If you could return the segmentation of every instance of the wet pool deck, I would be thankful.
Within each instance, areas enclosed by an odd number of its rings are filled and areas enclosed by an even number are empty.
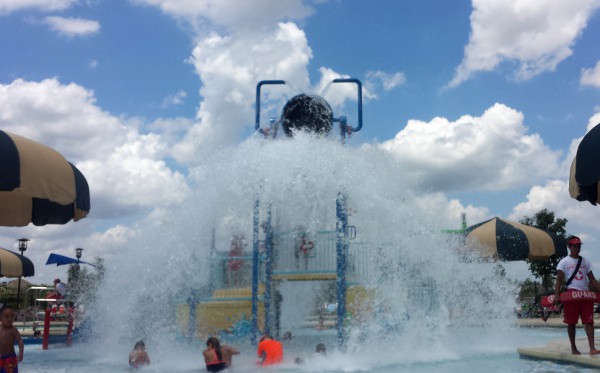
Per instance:
[[[572,355],[570,345],[565,329],[565,337],[561,339],[555,340],[542,347],[518,347],[517,351],[520,357],[524,358],[555,361],[559,363],[572,364],[595,368],[600,368],[600,355],[589,356],[589,347],[585,335],[576,339],[576,344],[578,349],[582,355]],[[534,319],[518,319],[516,324],[522,327],[538,327],[561,328],[566,328],[566,324],[562,323],[562,316],[553,316],[545,322],[540,318]],[[596,330],[595,335],[595,341],[597,349],[600,345],[600,331]],[[595,327],[600,328],[600,315],[595,314]],[[584,326],[578,323],[577,327],[581,328]]]

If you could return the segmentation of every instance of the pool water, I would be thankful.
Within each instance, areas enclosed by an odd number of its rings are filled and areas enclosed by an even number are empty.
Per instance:
[[[309,330],[303,335],[297,335],[290,341],[284,341],[286,359],[284,364],[267,370],[273,372],[376,372],[381,373],[404,372],[426,373],[431,372],[569,372],[591,372],[596,370],[569,365],[563,365],[545,361],[521,359],[515,350],[520,346],[541,346],[554,339],[566,338],[566,330],[559,328],[515,328],[492,334],[493,338],[486,339],[487,331],[479,329],[451,330],[454,334],[453,343],[444,349],[433,349],[426,354],[420,353],[413,355],[404,353],[400,356],[388,354],[387,358],[380,356],[374,346],[366,346],[347,353],[335,352],[335,334],[330,331],[321,332]],[[98,373],[131,371],[126,360],[131,346],[122,345],[120,353],[114,353],[119,349],[112,348],[108,352],[93,343],[76,344],[69,348],[62,345],[54,345],[45,351],[39,346],[26,346],[24,361],[20,365],[21,371],[34,373],[75,372]],[[159,348],[148,343],[147,349],[153,364],[145,368],[143,372],[198,372],[205,371],[202,359],[202,344],[175,343]],[[256,364],[255,349],[247,343],[236,345],[242,353],[235,357],[230,372],[254,372],[261,369]],[[314,347],[320,340],[328,345],[328,357],[313,355]],[[302,365],[293,364],[294,357],[302,357],[306,362]],[[381,346],[384,351],[394,351],[393,346]]]

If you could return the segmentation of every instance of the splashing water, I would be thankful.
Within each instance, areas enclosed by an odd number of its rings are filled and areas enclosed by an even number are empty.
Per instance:
[[[419,180],[407,178],[403,165],[375,146],[366,145],[356,149],[342,146],[328,139],[319,139],[299,132],[293,140],[268,141],[252,138],[236,147],[223,149],[193,173],[196,193],[180,206],[155,214],[140,226],[138,235],[122,245],[118,258],[106,260],[107,276],[99,291],[97,303],[86,311],[93,321],[92,343],[77,346],[80,355],[100,366],[113,367],[123,361],[137,339],[144,339],[154,365],[147,371],[195,371],[204,369],[201,353],[205,341],[183,342],[177,338],[182,334],[175,322],[175,308],[194,290],[206,288],[209,281],[209,261],[212,231],[215,227],[217,247],[227,247],[232,232],[241,232],[252,238],[252,219],[254,200],[260,200],[263,221],[265,206],[271,205],[279,229],[287,230],[301,223],[308,231],[335,230],[335,203],[338,192],[346,193],[351,211],[350,224],[357,227],[356,245],[364,244],[366,262],[371,270],[362,285],[375,295],[371,308],[350,322],[347,351],[335,350],[335,334],[331,331],[319,332],[298,328],[316,296],[314,289],[321,285],[312,282],[283,284],[282,323],[297,335],[286,347],[287,362],[282,370],[321,371],[432,371],[464,369],[474,362],[480,367],[486,367],[484,356],[509,354],[514,360],[523,332],[513,329],[514,286],[487,263],[464,263],[455,253],[456,241],[440,233],[443,227],[436,219],[436,212],[424,210],[420,201],[427,196],[420,192]],[[313,350],[316,342],[323,340],[329,347],[329,359],[299,366],[292,365],[294,355],[305,355]],[[234,359],[234,371],[256,371],[253,347],[246,340],[235,343],[244,353]]]

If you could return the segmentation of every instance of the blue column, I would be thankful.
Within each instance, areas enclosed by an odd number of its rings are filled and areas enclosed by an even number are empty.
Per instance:
[[[265,333],[270,335],[271,317],[272,282],[273,262],[272,231],[271,224],[271,206],[269,206],[267,212],[265,247],[266,254],[265,273],[265,298],[264,302],[265,308]]]
[[[192,293],[188,299],[189,309],[189,317],[188,332],[189,336],[188,337],[190,341],[193,341],[196,334],[196,319],[197,297],[194,291],[192,291]]]
[[[251,341],[252,345],[257,345],[258,323],[258,297],[259,275],[259,201],[257,197],[254,204],[253,227],[253,237],[252,282],[252,324]]]
[[[346,198],[342,193],[338,193],[336,204],[336,218],[337,216],[336,229],[337,236],[336,243],[336,250],[337,254],[336,267],[337,308],[337,340],[339,348],[343,348],[345,345],[344,320],[346,312],[346,292],[347,288],[346,279],[346,260],[348,233],[348,219],[346,202]]]

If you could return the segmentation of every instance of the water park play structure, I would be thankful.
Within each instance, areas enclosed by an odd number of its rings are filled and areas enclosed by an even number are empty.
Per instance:
[[[44,349],[47,349],[49,344],[62,343],[71,344],[73,339],[73,333],[76,327],[76,321],[74,315],[74,310],[68,306],[68,299],[61,299],[47,298],[42,296],[54,290],[52,287],[40,286],[32,286],[27,289],[26,294],[26,298],[29,292],[33,292],[34,296],[35,304],[29,313],[24,313],[24,320],[15,322],[15,326],[19,331],[25,344],[41,344]]]
[[[218,171],[209,175],[220,193],[204,195],[210,188],[203,189],[194,205],[201,215],[191,213],[180,220],[180,232],[192,231],[197,225],[201,243],[177,267],[166,283],[181,284],[181,268],[188,264],[194,269],[194,285],[184,286],[186,299],[177,303],[177,330],[192,341],[202,341],[212,335],[228,342],[234,339],[256,343],[259,333],[269,333],[284,340],[290,314],[307,305],[309,291],[317,299],[307,313],[297,312],[293,315],[297,324],[315,329],[330,327],[340,351],[371,347],[369,353],[375,360],[385,356],[385,365],[391,357],[395,364],[430,361],[434,355],[443,362],[458,355],[465,360],[480,359],[482,351],[495,349],[505,333],[502,343],[516,357],[516,345],[531,343],[512,337],[514,321],[514,285],[499,272],[493,272],[494,263],[464,262],[453,249],[466,228],[465,218],[459,231],[442,233],[411,191],[411,184],[389,174],[391,162],[340,146],[306,140],[294,124],[298,112],[313,116],[318,124],[310,132],[321,136],[329,131],[345,142],[348,134],[359,131],[362,124],[362,108],[358,107],[358,125],[351,127],[323,98],[298,94],[279,105],[281,115],[273,119],[261,114],[261,96],[265,87],[286,85],[284,81],[263,81],[257,85],[255,139],[233,150],[234,156],[226,158],[214,167]],[[328,157],[316,148],[322,147],[334,153],[330,163],[318,163],[322,171],[313,169],[305,154]],[[348,165],[350,158],[360,171],[346,176],[337,169]],[[362,103],[360,82],[352,79],[333,83],[358,87],[358,103]],[[255,168],[254,157],[276,160],[263,168]],[[151,234],[138,250],[144,250],[157,236]],[[294,166],[295,156],[304,156],[302,167]],[[315,184],[315,175],[328,180]],[[248,163],[236,163],[232,160],[251,159]],[[297,184],[306,184],[318,192],[314,192]],[[339,184],[333,181],[337,177],[346,177]],[[273,182],[279,183],[274,193],[271,189]],[[228,185],[251,185],[245,189]],[[211,216],[211,205],[219,212]],[[278,153],[291,150],[293,156]],[[359,157],[371,157],[362,164]],[[282,174],[272,178],[274,169]],[[133,300],[131,310],[138,306]],[[297,168],[301,176],[293,175]],[[269,119],[263,124],[260,117]]]
[[[307,325],[324,328],[333,325],[337,330],[337,341],[341,347],[345,342],[344,326],[364,308],[370,296],[368,291],[362,284],[369,274],[369,266],[364,257],[364,244],[351,245],[351,241],[356,237],[356,228],[349,223],[350,213],[346,194],[340,191],[331,209],[335,209],[336,229],[311,232],[306,231],[302,221],[293,222],[294,228],[288,231],[279,230],[274,220],[276,207],[268,201],[254,200],[252,236],[250,251],[244,237],[238,234],[232,238],[229,250],[217,250],[214,232],[210,250],[211,266],[210,283],[205,292],[208,296],[200,297],[193,293],[186,304],[178,305],[178,322],[186,336],[216,335],[224,332],[242,337],[248,335],[255,344],[259,333],[280,335],[281,300],[288,294],[282,294],[279,287],[282,282],[310,281],[335,284],[335,297],[316,310],[319,314],[307,319]],[[356,79],[334,79],[330,85],[349,84],[356,86],[357,94],[357,126],[350,126],[346,116],[335,117],[328,102],[322,96],[299,94],[286,101],[280,119],[270,119],[269,127],[261,128],[261,89],[266,86],[287,84],[282,80],[266,80],[258,83],[256,89],[256,112],[255,131],[267,139],[276,139],[281,126],[286,137],[293,137],[297,130],[320,136],[327,136],[336,122],[339,126],[340,142],[344,144],[346,137],[362,129],[362,83]]]

